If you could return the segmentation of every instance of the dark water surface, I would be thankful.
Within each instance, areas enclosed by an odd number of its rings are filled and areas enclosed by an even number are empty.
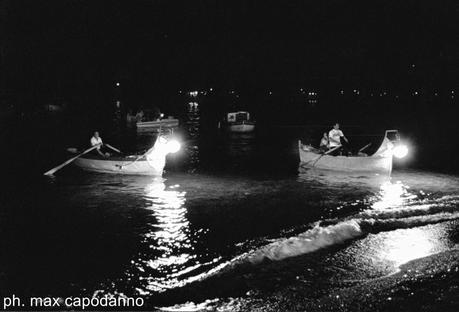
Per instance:
[[[62,170],[53,178],[42,177],[38,174],[7,176],[11,183],[1,192],[0,229],[0,295],[37,296],[100,296],[107,294],[144,297],[148,308],[161,307],[166,310],[198,310],[202,309],[278,311],[293,310],[310,310],[389,309],[391,300],[404,302],[410,298],[429,297],[435,290],[444,289],[444,296],[427,302],[430,307],[442,306],[446,309],[456,307],[459,232],[459,176],[397,167],[391,177],[352,175],[298,168],[298,156],[294,148],[299,134],[285,132],[236,136],[225,134],[214,136],[199,131],[199,113],[190,113],[184,127],[176,133],[185,144],[181,153],[170,157],[164,178],[83,173],[70,167]],[[136,137],[136,150],[150,143],[150,137]],[[413,261],[418,259],[434,259],[427,264]],[[428,291],[424,285],[442,284]],[[372,297],[365,297],[366,290]]]

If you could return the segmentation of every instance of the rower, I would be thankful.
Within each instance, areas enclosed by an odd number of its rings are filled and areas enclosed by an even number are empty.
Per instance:
[[[91,146],[93,146],[100,145],[95,149],[99,155],[105,158],[107,158],[111,155],[108,153],[103,153],[101,150],[102,145],[103,147],[103,142],[101,137],[99,136],[99,132],[97,131],[95,131],[93,136],[91,137],[90,142]]]
[[[344,136],[343,132],[339,129],[340,127],[339,123],[335,123],[332,130],[331,129],[328,135],[329,139],[329,148],[331,149],[336,148],[336,149],[331,155],[337,156],[338,152],[344,152],[347,156],[348,152],[348,148],[346,147],[349,143],[348,139]],[[341,148],[337,148],[337,147],[341,145],[342,146]],[[346,142],[346,144],[342,143]]]

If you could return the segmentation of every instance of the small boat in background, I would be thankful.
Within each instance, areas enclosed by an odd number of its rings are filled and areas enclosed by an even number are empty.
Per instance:
[[[255,122],[250,120],[250,115],[248,112],[244,111],[240,111],[236,112],[232,112],[227,114],[226,125],[228,131],[238,133],[245,133],[254,131],[255,127]]]
[[[54,114],[61,113],[65,110],[67,105],[63,104],[47,104],[43,106],[44,110],[48,113]]]
[[[390,174],[392,170],[393,156],[400,158],[406,156],[407,152],[406,146],[402,145],[397,130],[387,130],[380,146],[375,153],[370,156],[363,155],[361,156],[331,156],[326,153],[320,153],[319,150],[309,145],[303,145],[299,140],[299,146],[300,166],[304,167],[349,172],[369,172]]]
[[[141,121],[136,123],[137,131],[138,132],[154,132],[158,130],[160,128],[175,128],[179,126],[179,120],[172,117],[173,116],[168,116],[168,118],[164,119],[160,119],[152,121]]]

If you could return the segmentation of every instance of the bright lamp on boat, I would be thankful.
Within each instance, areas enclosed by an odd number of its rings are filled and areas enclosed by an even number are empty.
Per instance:
[[[404,158],[408,153],[408,149],[406,145],[398,145],[394,147],[393,151],[393,155],[398,158]]]
[[[171,140],[166,143],[166,149],[168,153],[175,153],[179,151],[181,147],[181,145],[178,141],[174,140]]]

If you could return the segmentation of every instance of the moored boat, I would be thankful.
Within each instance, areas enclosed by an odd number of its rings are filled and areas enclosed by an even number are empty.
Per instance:
[[[78,167],[86,171],[115,174],[136,175],[140,175],[161,176],[166,162],[166,154],[175,152],[180,148],[177,142],[173,141],[168,141],[161,136],[156,142],[153,148],[143,155],[133,155],[121,157],[115,156],[116,157],[102,158],[97,155],[84,155],[74,160],[74,164]],[[171,146],[172,144],[176,146]]]
[[[136,123],[137,131],[140,132],[146,132],[155,131],[159,129],[160,128],[174,128],[179,126],[179,120],[174,118],[171,116],[167,117],[169,118],[152,121],[141,121]]]
[[[313,147],[308,145],[303,145],[299,140],[299,146],[300,166],[304,167],[349,172],[369,172],[390,174],[392,170],[393,156],[397,154],[398,149],[407,149],[399,143],[398,130],[387,130],[380,146],[375,153],[369,156],[332,156],[325,153],[321,153]]]
[[[250,115],[248,112],[242,111],[237,111],[239,112],[234,112],[228,113],[226,123],[227,121],[227,127],[228,131],[232,132],[241,133],[245,133],[254,131],[255,127],[255,122],[250,120]]]
[[[254,122],[246,121],[241,121],[243,122],[239,122],[232,124],[231,123],[228,127],[230,132],[245,133],[254,131],[255,127],[255,123]]]

